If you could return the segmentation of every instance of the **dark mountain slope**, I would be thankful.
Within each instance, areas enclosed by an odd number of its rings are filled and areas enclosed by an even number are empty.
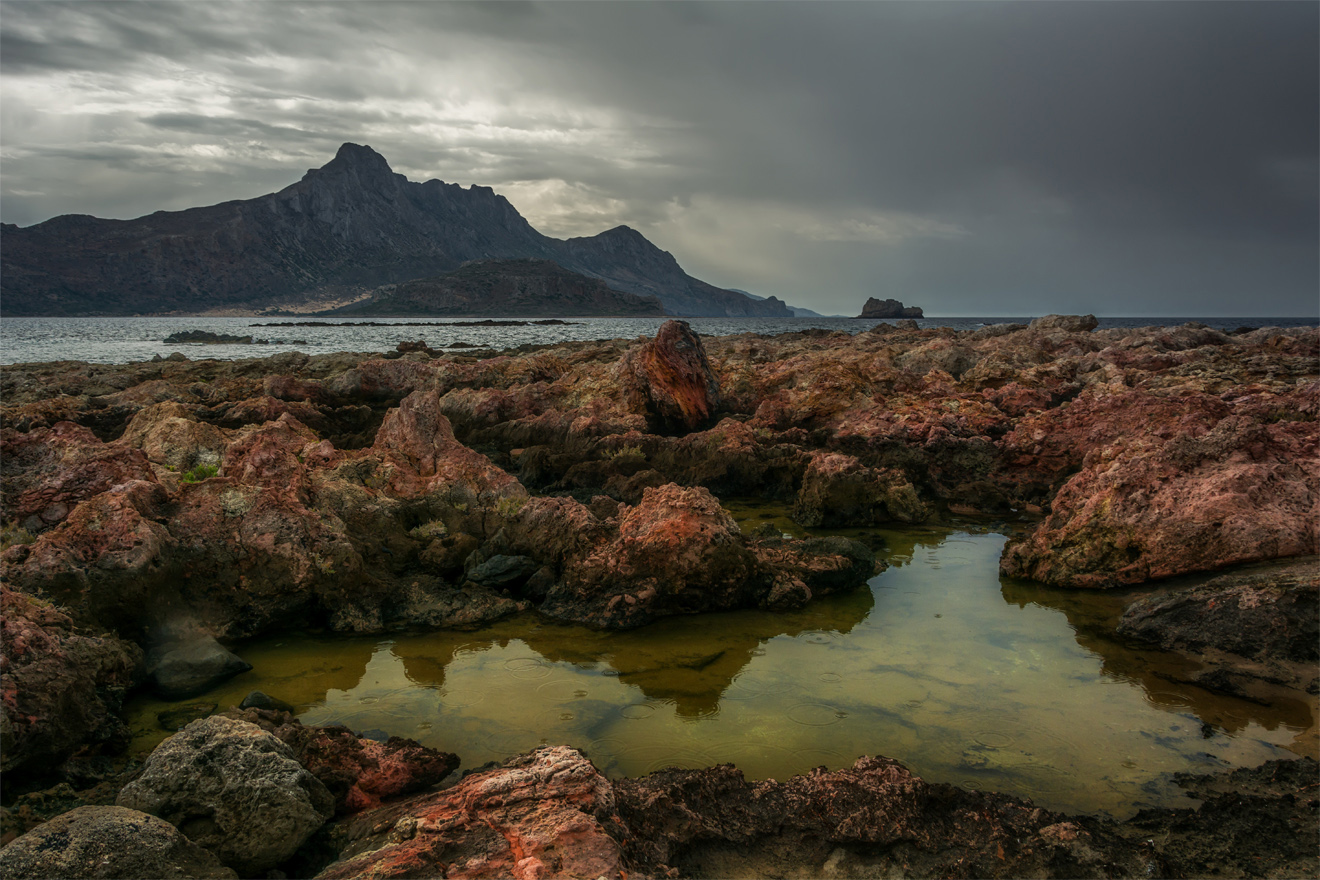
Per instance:
[[[485,316],[489,317],[620,316],[659,316],[665,313],[658,299],[618,291],[610,288],[603,281],[566,270],[552,261],[522,259],[473,261],[448,274],[380,287],[370,302],[340,310],[339,315],[402,316]]]
[[[452,271],[468,260],[508,258],[553,259],[568,269],[601,278],[620,291],[659,296],[674,313],[720,315],[787,315],[781,303],[759,303],[688,277],[671,257],[631,230],[626,248],[615,245],[620,230],[566,243],[538,233],[505,198],[482,186],[463,187],[434,180],[416,184],[393,172],[384,158],[369,147],[345,143],[331,162],[275,194],[176,212],[160,212],[125,222],[71,214],[26,228],[4,224],[0,242],[0,309],[6,315],[98,315],[203,311],[216,308],[260,308],[330,300],[390,284]]]

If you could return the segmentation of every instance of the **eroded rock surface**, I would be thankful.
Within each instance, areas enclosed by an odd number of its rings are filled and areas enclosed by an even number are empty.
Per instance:
[[[191,842],[170,823],[139,811],[115,806],[82,806],[60,815],[22,836],[0,850],[0,874],[7,878],[41,878],[45,880],[81,880],[87,878],[115,878],[119,880],[213,878],[237,878],[235,871],[222,865],[211,852]]]
[[[579,751],[563,746],[547,746],[508,761],[501,767],[468,775],[453,788],[362,814],[339,824],[335,837],[343,849],[340,858],[317,875],[325,880],[368,876],[378,878],[434,876],[477,878],[513,877],[522,880],[553,877],[623,878],[626,869],[619,840],[625,836],[616,812],[613,787]]]
[[[214,853],[222,863],[249,877],[286,862],[333,812],[334,798],[320,781],[295,760],[293,750],[270,733],[253,724],[220,716],[214,716],[194,722],[159,745],[151,754],[140,776],[120,792],[116,805],[155,815],[178,827],[189,840]]]

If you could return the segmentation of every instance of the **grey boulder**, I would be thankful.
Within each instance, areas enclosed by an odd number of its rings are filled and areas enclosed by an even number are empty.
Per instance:
[[[271,734],[250,723],[217,715],[194,722],[160,744],[148,758],[141,776],[119,792],[118,805],[155,815],[173,824],[193,842],[214,853],[222,863],[249,877],[260,874],[286,861],[333,813],[334,799],[324,785],[295,760],[291,749]]]

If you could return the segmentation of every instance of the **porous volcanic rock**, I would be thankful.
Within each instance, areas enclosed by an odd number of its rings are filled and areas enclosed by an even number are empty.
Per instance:
[[[1029,329],[1042,332],[1059,331],[1069,333],[1088,332],[1094,330],[1099,324],[1098,319],[1093,315],[1074,315],[1053,314],[1037,318],[1030,322]]]
[[[334,836],[342,849],[340,858],[316,875],[324,880],[370,876],[376,878],[435,876],[478,878],[514,877],[523,880],[546,877],[623,878],[627,872],[619,841],[624,835],[615,812],[614,791],[610,784],[580,752],[565,746],[546,746],[512,759],[497,768],[469,774],[457,786],[399,804],[368,811],[339,823]]]
[[[711,418],[719,403],[719,382],[713,371],[700,338],[685,321],[669,320],[662,325],[655,339],[630,352],[619,364],[618,375],[620,383],[645,411],[652,427],[659,432],[687,432],[701,426]]]
[[[112,878],[116,880],[216,878],[235,880],[239,875],[221,864],[212,853],[190,841],[170,823],[139,811],[115,806],[81,806],[56,817],[21,836],[0,850],[0,874],[7,878],[32,878],[36,880],[74,880]]]
[[[802,479],[802,485],[792,511],[792,518],[801,525],[811,527],[871,526],[889,522],[922,523],[931,515],[902,471],[888,468],[875,469],[864,466],[855,457],[836,453],[818,453],[813,455]]]
[[[332,814],[335,800],[322,783],[295,760],[292,748],[254,724],[220,716],[195,721],[160,744],[146,761],[142,775],[121,790],[116,804],[158,816],[176,826],[193,842],[217,855],[222,863],[249,877],[284,863]]]
[[[48,771],[86,743],[102,743],[121,748],[128,743],[128,730],[118,716],[125,696],[140,674],[143,654],[137,645],[109,635],[95,636],[74,626],[70,616],[46,601],[0,586],[0,602],[3,654],[0,658],[0,768],[4,771]]]
[[[334,797],[336,814],[343,815],[377,807],[383,802],[423,790],[439,783],[460,765],[456,755],[425,747],[410,739],[393,737],[381,742],[358,736],[347,728],[335,726],[320,727],[304,725],[290,714],[279,710],[232,709],[224,714],[228,717],[254,724],[269,732],[292,749],[294,758],[324,785]]]

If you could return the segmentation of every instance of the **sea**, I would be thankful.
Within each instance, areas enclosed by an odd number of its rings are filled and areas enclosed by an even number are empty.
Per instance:
[[[192,359],[237,360],[296,350],[309,354],[394,351],[400,342],[421,340],[433,348],[472,347],[501,350],[523,345],[653,336],[666,318],[566,318],[559,324],[516,323],[507,318],[489,319],[499,324],[474,326],[480,318],[446,319],[363,319],[232,317],[0,317],[0,365],[71,360],[102,364],[120,364],[145,361],[179,352]],[[771,335],[817,328],[856,334],[883,322],[852,318],[699,318],[685,318],[700,335],[754,333]],[[1194,321],[1226,332],[1245,327],[1313,327],[1320,324],[1317,317],[1100,317],[1100,328],[1133,328],[1149,326],[1175,326]],[[917,320],[918,326],[973,330],[991,324],[1028,323],[1032,316],[1002,317],[934,317]],[[175,333],[190,330],[251,337],[261,344],[166,344],[165,339]]]

